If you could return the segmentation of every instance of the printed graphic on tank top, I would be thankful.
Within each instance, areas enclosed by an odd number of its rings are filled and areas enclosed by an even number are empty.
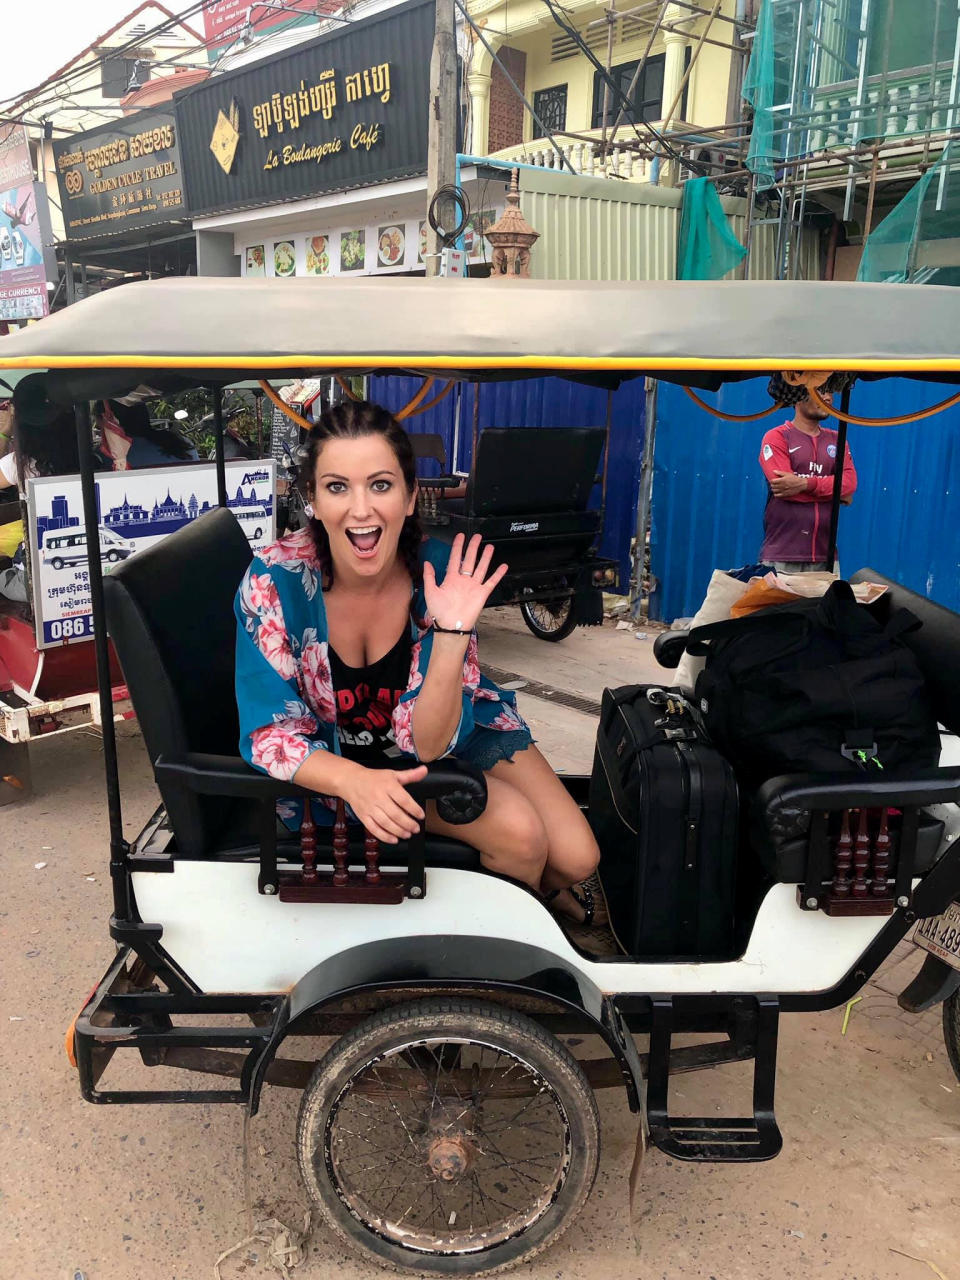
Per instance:
[[[411,641],[409,632],[406,628],[393,647],[376,662],[360,668],[347,666],[331,646],[328,652],[337,705],[337,731],[341,752],[346,757],[368,765],[382,764],[385,760],[403,756],[396,744],[392,729],[392,713],[408,684],[411,655]]]

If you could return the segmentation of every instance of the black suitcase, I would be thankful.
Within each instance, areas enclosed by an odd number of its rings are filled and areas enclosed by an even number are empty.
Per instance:
[[[709,743],[693,707],[677,691],[648,685],[605,689],[590,789],[589,818],[601,852],[599,873],[614,931],[622,947],[632,956],[729,956],[733,945],[738,837],[738,792],[732,768]]]

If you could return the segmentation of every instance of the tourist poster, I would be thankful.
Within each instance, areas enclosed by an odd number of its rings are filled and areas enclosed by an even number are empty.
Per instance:
[[[44,648],[91,637],[93,632],[90,610],[89,572],[79,476],[30,478],[27,488],[33,596],[38,647]],[[102,473],[95,476],[101,563],[106,573],[217,506],[216,469],[212,463]],[[272,459],[226,463],[228,503],[256,552],[275,538],[275,463]]]

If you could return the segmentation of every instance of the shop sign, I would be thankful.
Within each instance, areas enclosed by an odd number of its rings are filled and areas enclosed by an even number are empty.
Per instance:
[[[28,525],[32,557],[32,575],[37,644],[41,649],[93,636],[86,537],[83,522],[80,476],[31,478],[27,482]],[[105,572],[185,526],[217,505],[216,469],[211,463],[98,474],[96,485],[101,560]],[[255,552],[275,538],[276,462],[271,459],[226,463],[228,502]]]
[[[174,97],[183,150],[189,210],[196,215],[249,205],[267,204],[424,173],[426,169],[430,61],[434,26],[433,3],[407,4],[298,46],[296,50],[209,80]]]
[[[0,125],[0,321],[35,319],[49,314],[49,297],[46,285],[52,252],[52,236],[44,187],[33,182],[33,172],[26,132],[22,125]]]
[[[205,40],[210,60],[215,61],[226,48],[235,43],[248,25],[255,35],[264,34],[279,26],[287,27],[317,20],[325,14],[338,12],[342,7],[340,0],[284,0],[282,7],[263,4],[249,4],[247,0],[214,0],[203,8]],[[297,14],[304,15],[299,20]]]
[[[171,112],[144,110],[109,125],[54,142],[53,146],[66,240],[84,240],[185,218],[182,175],[176,123]]]

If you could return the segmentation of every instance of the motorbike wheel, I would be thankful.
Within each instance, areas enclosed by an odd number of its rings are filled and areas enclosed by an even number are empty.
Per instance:
[[[956,1077],[960,1082],[960,989],[945,1000],[942,1007],[943,1032],[947,1055]]]
[[[474,1000],[429,999],[383,1011],[335,1043],[317,1066],[302,1099],[297,1132],[297,1156],[306,1188],[332,1230],[368,1262],[419,1275],[487,1274],[523,1263],[553,1243],[573,1220],[591,1192],[599,1157],[599,1123],[594,1096],[579,1064],[559,1041],[525,1016]]]
[[[569,636],[577,625],[578,620],[575,596],[571,596],[564,599],[546,601],[521,603],[520,608],[524,620],[530,631],[539,639],[550,642],[557,642]]]

